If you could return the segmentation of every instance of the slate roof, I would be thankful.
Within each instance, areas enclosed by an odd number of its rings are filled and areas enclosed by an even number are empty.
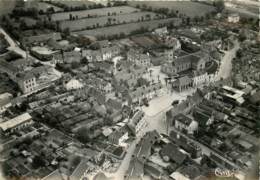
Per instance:
[[[112,108],[116,110],[121,110],[122,108],[122,103],[121,102],[114,99],[109,99],[106,103],[107,106]]]
[[[162,157],[167,156],[171,159],[169,160],[171,160],[180,165],[184,162],[187,157],[187,156],[188,155],[184,154],[178,150],[177,146],[171,143],[170,143],[166,145],[161,149],[160,153]]]
[[[4,94],[0,94],[0,107],[5,105],[11,102],[12,96],[13,98],[12,94],[8,93],[2,93]]]
[[[189,179],[193,179],[201,175],[201,171],[200,168],[194,165],[187,165],[189,166],[184,166],[180,169],[178,171],[185,176],[191,178]]]
[[[192,119],[181,113],[177,114],[175,117],[174,115],[174,120],[177,121],[178,121],[188,126],[191,124],[192,120]]]

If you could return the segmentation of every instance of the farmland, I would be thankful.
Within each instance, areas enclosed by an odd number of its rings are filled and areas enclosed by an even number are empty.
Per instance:
[[[65,5],[69,7],[77,7],[85,5],[87,6],[95,4],[94,2],[83,0],[85,1],[79,1],[75,0],[71,1],[65,0],[66,1],[62,0],[64,1],[60,0],[55,0],[52,2],[56,3],[60,3]]]
[[[14,8],[16,4],[16,1],[6,1],[0,0],[0,16],[4,15],[5,14],[11,13]]]
[[[40,11],[46,12],[48,9],[53,8],[54,12],[59,12],[63,11],[63,9],[59,7],[53,5],[45,2],[34,2],[26,1],[25,4],[26,7],[29,8],[35,8],[39,11],[42,10]]]
[[[147,28],[150,30],[157,28],[160,25],[171,23],[173,22],[175,25],[179,25],[181,23],[180,19],[174,18],[170,18],[166,19],[154,20],[150,21],[140,22],[125,24],[120,25],[112,26],[101,28],[91,30],[87,30],[75,32],[72,33],[75,34],[79,35],[96,36],[94,37],[102,36],[106,36],[118,34],[123,33],[127,35],[131,33],[131,32],[139,29],[142,27]]]
[[[129,1],[129,5],[136,7],[136,5],[140,5],[141,7],[144,3],[147,7],[158,8],[169,8],[170,10],[179,11],[179,13],[184,14],[191,17],[198,16],[203,16],[207,13],[215,10],[216,9],[212,6],[200,3],[194,2],[190,2],[182,1],[184,2],[177,1],[173,2],[175,1]]]
[[[125,14],[114,16],[106,16],[94,18],[87,18],[69,21],[64,21],[60,22],[60,29],[63,30],[67,28],[71,29],[69,30],[71,31],[84,30],[90,28],[102,27],[108,25],[112,25],[128,23],[142,21],[154,19],[156,18],[157,19],[161,18],[160,15],[150,12],[138,12],[136,13],[129,14]]]
[[[70,18],[70,16],[81,18],[92,17],[107,16],[111,14],[126,14],[140,11],[141,10],[132,7],[126,6],[121,6],[119,7],[115,7],[103,8],[87,10],[77,11],[68,12],[56,13],[51,15],[51,20],[54,21],[58,21],[69,20]]]

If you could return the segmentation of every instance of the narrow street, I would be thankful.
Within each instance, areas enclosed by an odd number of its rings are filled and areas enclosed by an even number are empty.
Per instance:
[[[230,50],[225,52],[225,54],[222,60],[220,65],[218,74],[216,79],[218,82],[221,78],[225,79],[229,77],[230,77],[230,76],[232,69],[232,60],[236,55],[237,50],[239,49],[240,45],[238,41],[234,41],[234,47]]]

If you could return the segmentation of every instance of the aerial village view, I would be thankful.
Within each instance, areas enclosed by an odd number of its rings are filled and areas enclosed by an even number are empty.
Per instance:
[[[167,1],[50,0],[0,0],[0,180],[162,180],[259,180],[260,106],[260,45],[259,12],[260,2],[256,0]]]

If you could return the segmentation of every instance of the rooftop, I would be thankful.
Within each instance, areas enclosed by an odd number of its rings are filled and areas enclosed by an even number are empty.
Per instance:
[[[178,121],[184,123],[186,125],[190,125],[190,124],[192,121],[192,119],[181,113],[180,113],[174,117],[175,121]]]
[[[35,46],[31,48],[31,50],[43,55],[49,55],[54,53],[56,51],[53,51],[50,49],[46,47],[36,46]]]
[[[0,123],[0,128],[4,131],[6,131],[7,130],[15,127],[32,119],[31,115],[29,113],[25,113],[23,114],[18,116],[14,118],[4,122]]]

